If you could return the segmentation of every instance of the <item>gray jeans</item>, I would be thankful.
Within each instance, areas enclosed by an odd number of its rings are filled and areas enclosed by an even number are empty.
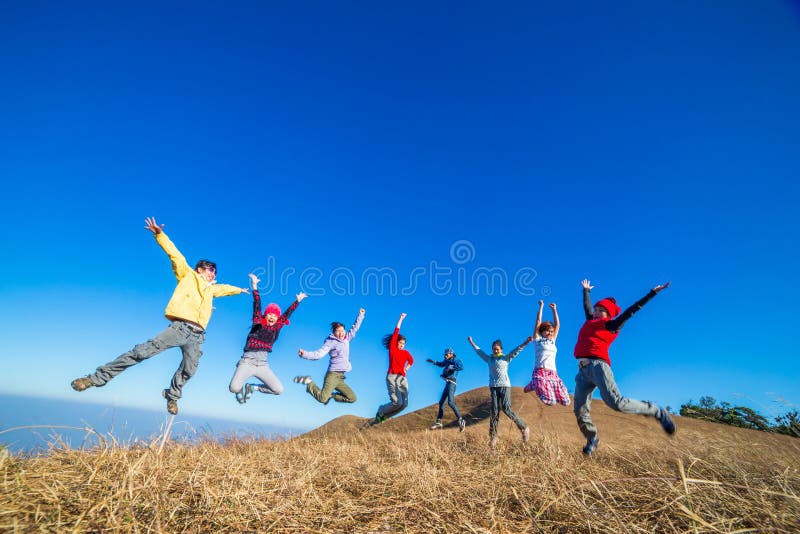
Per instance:
[[[386,380],[387,390],[390,398],[390,402],[379,407],[378,413],[385,417],[390,417],[400,412],[408,406],[408,384],[406,376],[398,374],[387,374]]]
[[[602,398],[606,405],[617,411],[625,413],[647,415],[655,417],[658,412],[658,407],[650,402],[631,399],[622,396],[617,386],[610,366],[604,361],[597,359],[593,359],[587,362],[579,361],[579,371],[576,377],[576,385],[574,395],[574,410],[580,430],[587,439],[594,439],[597,435],[597,430],[592,421],[590,411],[592,394],[595,388],[599,389]]]
[[[490,437],[496,436],[499,419],[499,414],[501,410],[515,423],[519,430],[524,430],[527,426],[523,420],[511,409],[511,387],[490,387],[491,401],[490,424]]]
[[[94,385],[99,387],[104,385],[126,369],[170,348],[180,347],[183,355],[181,362],[173,377],[167,394],[168,398],[176,400],[181,398],[183,385],[195,374],[198,367],[199,361],[203,353],[201,347],[205,340],[205,333],[185,322],[176,320],[171,322],[168,328],[153,338],[136,346],[116,359],[101,366],[89,377]]]
[[[267,359],[268,351],[260,351],[258,352],[245,352],[238,362],[235,372],[230,382],[229,389],[231,393],[238,393],[242,391],[243,384],[249,377],[253,376],[260,380],[263,384],[254,388],[262,393],[278,395],[282,394],[283,390],[283,385],[268,365]]]

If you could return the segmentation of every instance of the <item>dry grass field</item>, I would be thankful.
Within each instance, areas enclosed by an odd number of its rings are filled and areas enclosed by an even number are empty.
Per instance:
[[[531,425],[531,441],[524,446],[515,427],[501,414],[501,441],[495,450],[488,449],[488,389],[481,388],[459,395],[456,400],[470,423],[463,434],[452,424],[439,431],[427,430],[436,415],[433,405],[368,428],[362,418],[342,417],[291,441],[234,440],[185,445],[157,437],[145,447],[104,446],[85,451],[55,447],[46,457],[5,457],[0,466],[0,532],[12,532],[508,532],[800,532],[800,440],[677,417],[678,433],[670,439],[653,419],[617,414],[595,400],[592,409],[600,431],[601,445],[591,459],[580,453],[583,442],[569,407],[543,407],[535,397],[513,388],[513,408]]]

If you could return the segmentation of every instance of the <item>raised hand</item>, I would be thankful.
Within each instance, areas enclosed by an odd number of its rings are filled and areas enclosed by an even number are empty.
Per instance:
[[[594,286],[591,285],[589,280],[587,279],[585,279],[581,281],[583,288],[590,290],[592,290]]]
[[[401,321],[405,319],[407,315],[406,313],[401,313],[399,318]]]
[[[539,307],[540,309],[543,308],[544,304],[544,301],[540,299],[538,302]]]
[[[303,349],[299,349],[298,352],[298,356],[302,357],[305,351]]]
[[[305,299],[308,295],[305,293],[301,291],[300,293],[296,294],[296,299],[298,303]]]
[[[550,303],[549,306],[553,311],[555,311],[557,306],[556,307],[556,303],[552,302],[554,303]]]
[[[665,284],[655,286],[652,290],[656,293],[657,293],[669,287],[671,283],[671,281],[670,281]]]
[[[364,308],[360,308],[359,314],[361,315],[365,315],[365,310]]]
[[[149,230],[154,234],[158,234],[162,232],[164,224],[158,225],[154,217],[148,217],[145,221],[145,228]]]
[[[257,290],[260,280],[256,275],[251,273],[251,274],[247,275],[250,277],[251,282],[251,286],[253,290]]]

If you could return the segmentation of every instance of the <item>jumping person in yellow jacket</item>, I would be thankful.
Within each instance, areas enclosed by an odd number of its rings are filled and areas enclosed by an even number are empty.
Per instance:
[[[178,413],[177,400],[181,398],[183,386],[196,372],[202,352],[201,346],[205,340],[205,329],[211,316],[213,298],[248,293],[248,289],[216,283],[216,264],[208,260],[199,260],[193,270],[179,251],[163,231],[163,225],[157,225],[155,218],[147,218],[145,228],[152,232],[157,242],[170,258],[177,285],[165,311],[165,316],[170,322],[169,327],[155,337],[134,347],[114,360],[99,367],[93,374],[73,380],[70,384],[75,391],[82,391],[91,387],[101,387],[126,369],[172,347],[180,347],[183,355],[181,363],[174,375],[169,388],[162,392],[167,401],[167,411],[174,415]]]

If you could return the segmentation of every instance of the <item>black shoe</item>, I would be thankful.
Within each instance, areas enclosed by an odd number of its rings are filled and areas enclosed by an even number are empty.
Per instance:
[[[598,445],[599,441],[597,437],[588,440],[582,451],[584,455],[591,456],[594,452]]]
[[[676,426],[672,420],[667,410],[659,407],[659,411],[656,417],[660,423],[664,431],[669,435],[673,435],[676,431]]]

